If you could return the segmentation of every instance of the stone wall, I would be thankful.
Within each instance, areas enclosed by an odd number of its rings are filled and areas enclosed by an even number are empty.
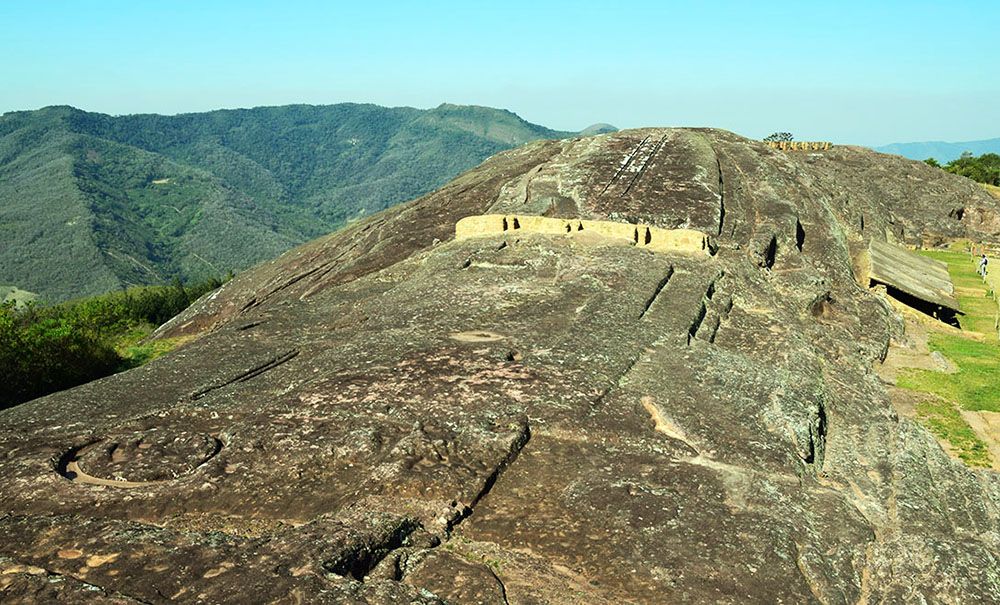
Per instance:
[[[768,146],[774,149],[779,149],[783,151],[793,151],[797,150],[808,151],[817,151],[828,150],[832,147],[832,143],[828,142],[806,141],[768,141]]]
[[[509,215],[492,214],[466,217],[456,222],[456,240],[472,237],[519,231],[529,233],[573,236],[579,234],[595,235],[615,241],[624,245],[631,245],[657,252],[667,252],[710,255],[706,234],[699,231],[688,229],[666,229],[645,225],[604,221],[552,218],[533,215]]]

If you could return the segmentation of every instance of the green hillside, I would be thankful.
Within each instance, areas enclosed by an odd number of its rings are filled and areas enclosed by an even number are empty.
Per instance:
[[[430,110],[344,104],[327,106],[302,105],[218,111],[173,116],[151,115],[109,116],[62,106],[0,115],[0,257],[0,281],[53,302],[101,293],[133,285],[166,283],[175,278],[193,282],[247,267],[356,218],[426,193],[497,152],[537,139],[569,136],[526,122],[509,111],[480,107],[445,105]]]

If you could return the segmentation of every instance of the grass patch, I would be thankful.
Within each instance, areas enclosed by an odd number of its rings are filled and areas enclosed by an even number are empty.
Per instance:
[[[947,251],[959,253],[963,253],[967,257],[969,256],[968,252],[971,244],[971,240],[965,239],[958,239],[946,243]],[[927,250],[920,253],[926,256],[933,257],[940,251],[936,250]]]
[[[909,389],[934,394],[958,404],[965,410],[1000,412],[1000,349],[995,342],[979,342],[959,335],[941,334],[931,334],[928,344],[931,350],[940,352],[958,366],[958,372],[952,374],[922,370],[908,370],[900,377],[899,386]]]
[[[934,434],[952,445],[960,459],[970,466],[987,467],[991,466],[991,459],[986,445],[974,432],[965,421],[950,401],[927,401],[916,406],[918,418]]]
[[[977,272],[975,263],[966,251],[955,251],[929,250],[921,251],[922,255],[947,263],[950,276],[956,289],[956,296],[965,315],[959,319],[963,330],[983,333],[994,342],[997,342],[994,324],[997,312],[997,304],[989,295],[989,288]]]
[[[162,339],[150,342],[142,342],[152,334],[157,327],[151,324],[145,324],[134,327],[120,337],[115,345],[115,349],[121,359],[120,371],[141,366],[171,351],[191,338],[184,338]]]
[[[139,344],[127,348],[121,353],[123,360],[122,370],[129,369],[143,365],[171,351],[182,344],[187,339],[176,338],[174,339],[162,339],[151,343]]]
[[[989,193],[1000,200],[1000,187],[993,185],[982,183],[979,184]]]
[[[961,415],[959,410],[1000,412],[1000,346],[995,327],[997,304],[990,296],[989,288],[976,271],[976,265],[967,252],[934,250],[920,253],[947,263],[949,272],[956,289],[956,296],[965,314],[960,320],[963,331],[982,333],[982,338],[946,331],[931,332],[928,339],[929,350],[939,352],[956,364],[958,371],[952,374],[908,368],[898,378],[898,387],[937,396],[917,406],[917,417],[933,433],[950,444],[961,459],[971,466],[990,466],[991,460],[986,444],[978,437]]]

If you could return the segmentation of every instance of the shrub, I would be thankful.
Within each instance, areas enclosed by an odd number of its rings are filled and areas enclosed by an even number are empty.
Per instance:
[[[164,347],[134,347],[156,328],[188,307],[194,300],[220,286],[223,281],[213,278],[197,284],[185,286],[177,279],[171,286],[138,287],[48,307],[31,304],[20,310],[11,302],[0,304],[0,368],[4,368],[5,377],[0,386],[0,409],[93,380],[134,366],[153,358],[149,351],[166,352]]]

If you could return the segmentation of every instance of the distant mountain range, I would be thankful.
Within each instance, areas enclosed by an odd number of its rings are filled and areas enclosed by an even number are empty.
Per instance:
[[[961,154],[967,151],[977,156],[987,153],[1000,153],[1000,138],[962,142],[945,142],[935,141],[927,142],[895,143],[875,148],[876,151],[903,156],[911,159],[922,160],[933,158],[942,163],[946,163],[959,158]]]
[[[442,105],[430,110],[351,104],[321,106],[297,105],[175,115],[133,115],[116,117],[63,106],[0,115],[0,292],[55,301],[105,292],[133,284],[163,283],[172,279],[195,280],[243,269],[356,218],[431,191],[497,152],[537,139],[576,136],[529,123],[509,111],[475,106]],[[583,131],[590,135],[615,130],[607,125],[596,125]]]

